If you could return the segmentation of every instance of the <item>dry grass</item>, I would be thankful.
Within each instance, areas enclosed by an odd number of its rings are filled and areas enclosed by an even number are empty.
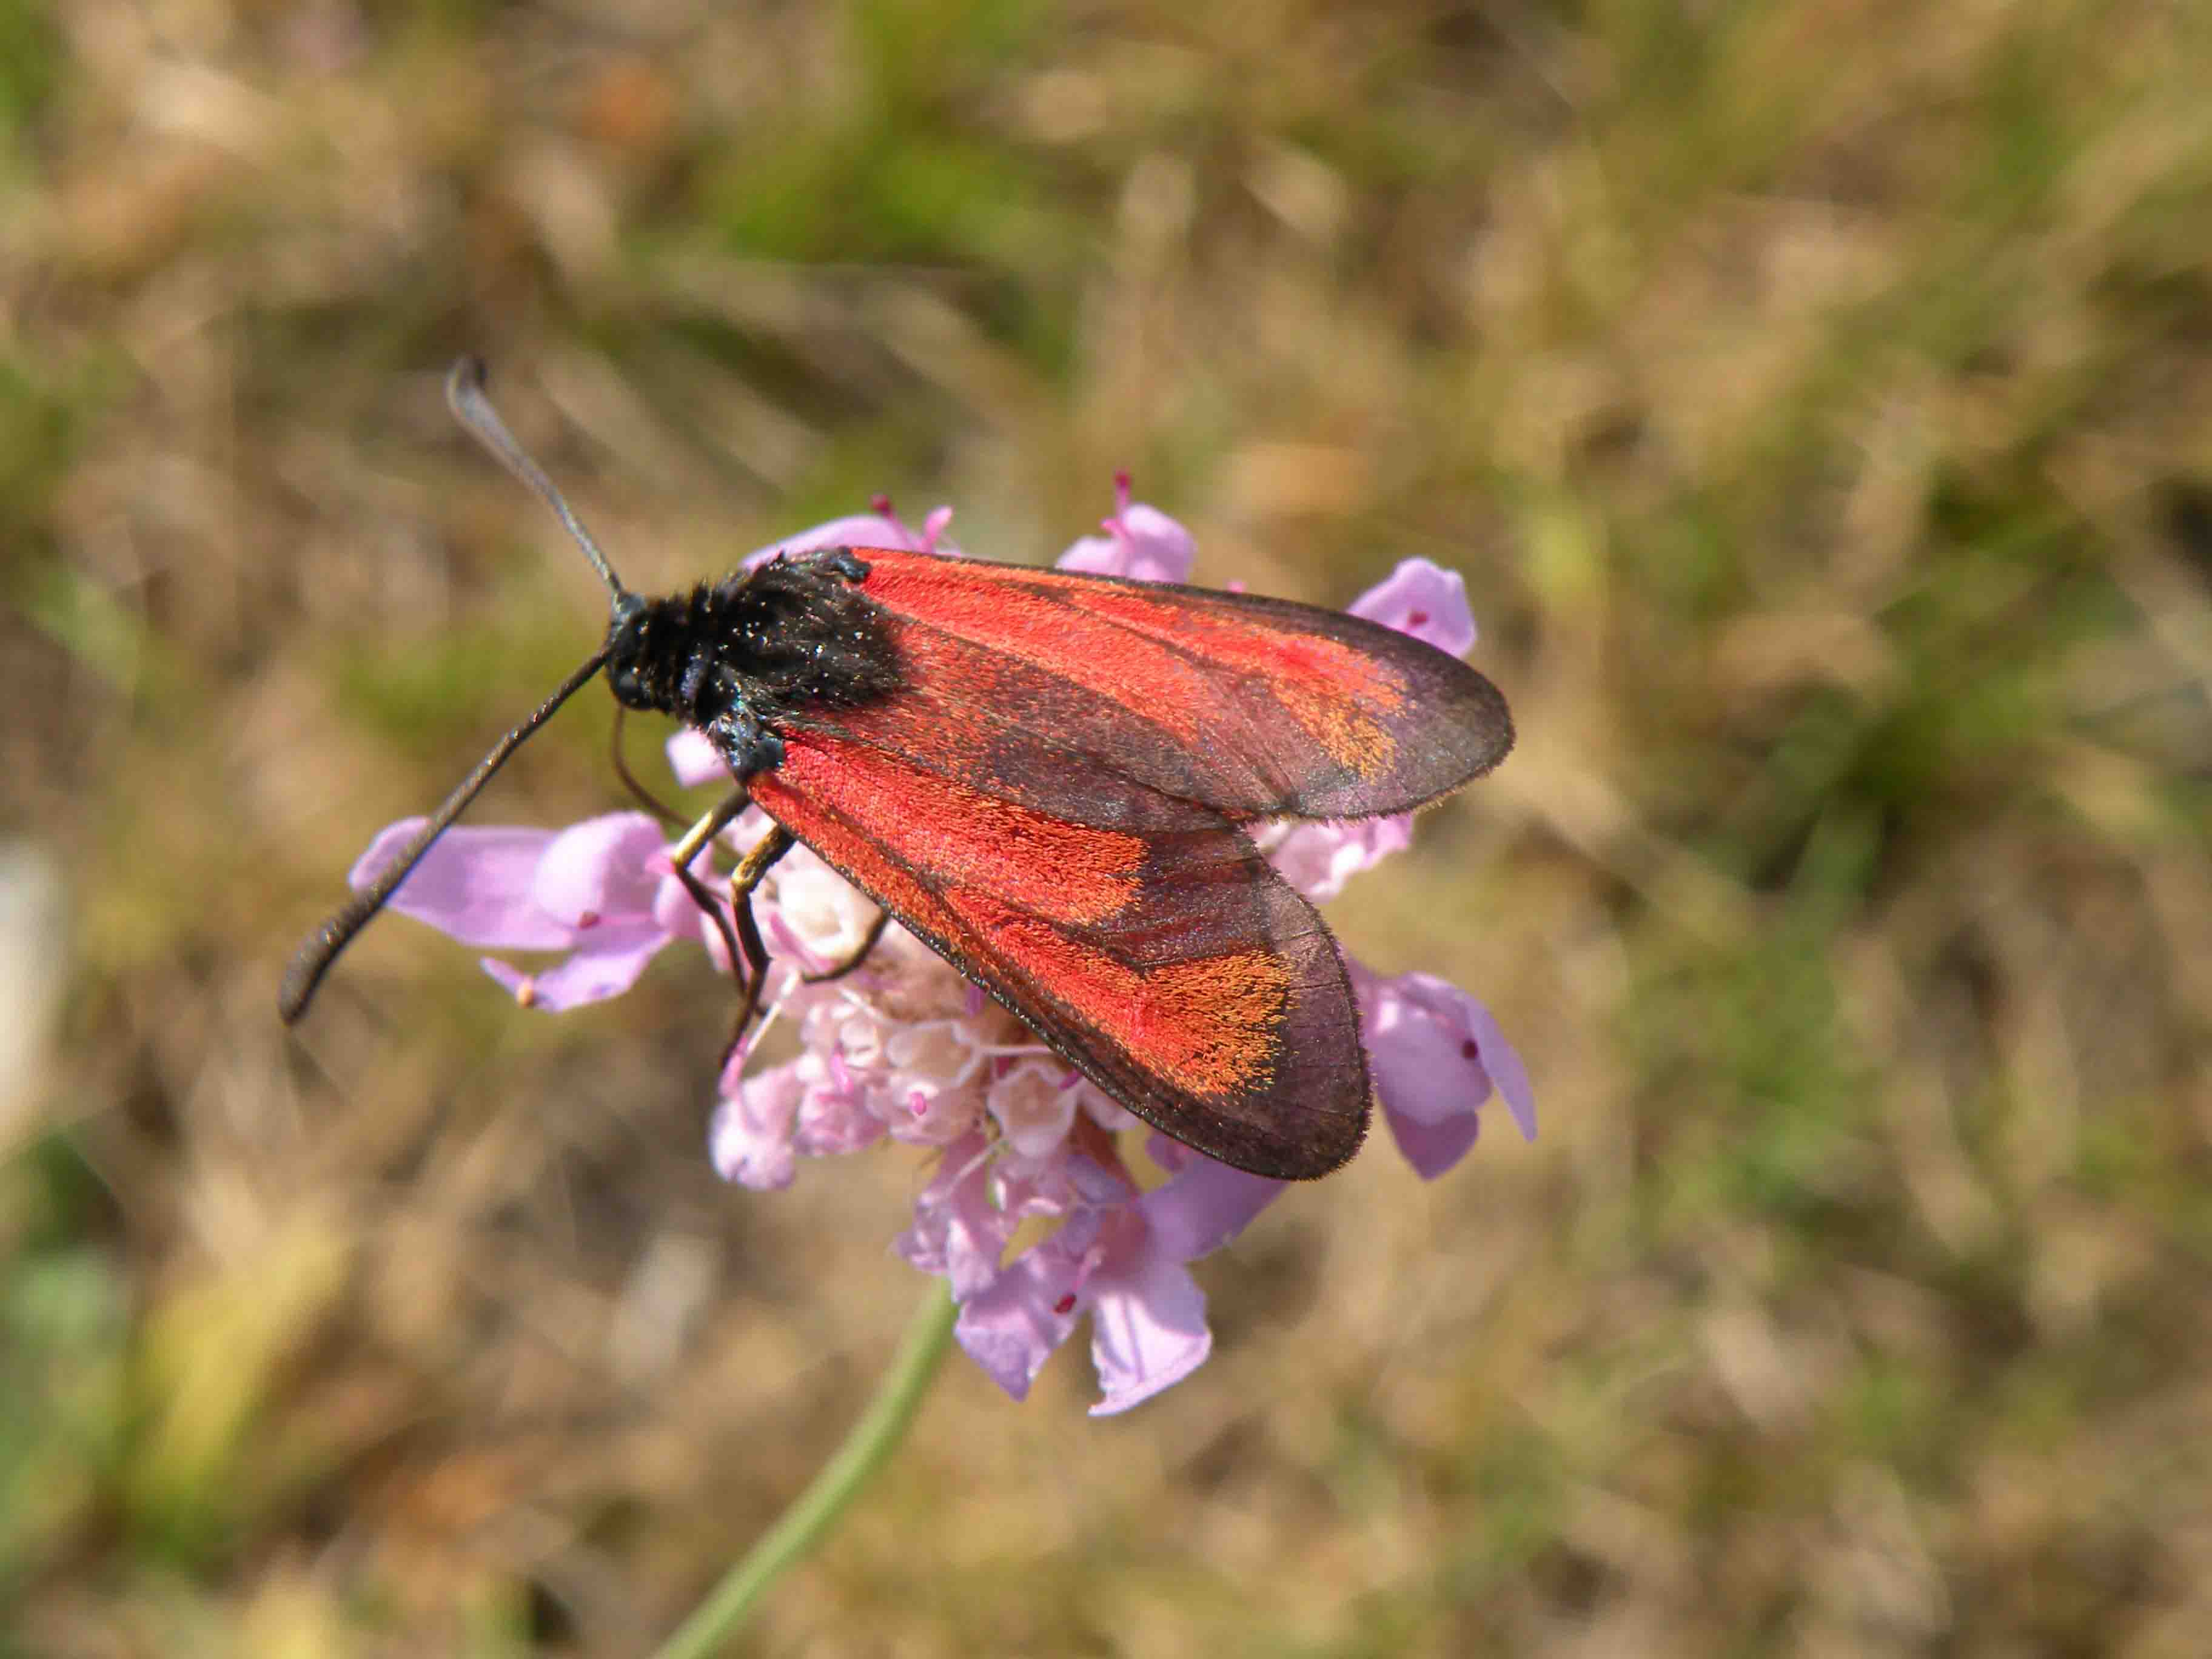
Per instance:
[[[1538,1079],[1545,1139],[1498,1137],[1432,1189],[1382,1155],[1286,1202],[1206,1273],[1219,1344],[1201,1375],[1129,1419],[1091,1423],[1079,1354],[1020,1408],[956,1366],[881,1491],[773,1602],[757,1650],[836,1653],[2195,1653],[2212,1623],[2212,28],[2189,4],[1085,5],[549,9],[77,3],[0,9],[0,764],[9,781],[0,870],[0,1655],[639,1652],[794,1492],[854,1413],[921,1287],[884,1249],[923,1170],[897,1153],[816,1167],[774,1199],[720,1188],[700,1155],[716,988],[669,968],[620,1005],[557,1022],[518,1015],[452,946],[397,923],[368,939],[296,1042],[270,1010],[282,957],[374,828],[426,804],[591,643],[600,601],[529,503],[447,428],[435,376],[464,348],[501,366],[509,407],[640,586],[668,586],[877,492],[956,504],[969,548],[1042,558],[1099,516],[1115,465],[1200,532],[1204,576],[1339,601],[1411,553],[1464,569],[1524,744],[1497,780],[1425,821],[1422,848],[1335,907],[1347,941],[1382,966],[1441,970],[1490,996]],[[587,709],[525,753],[490,815],[560,823],[611,800],[603,714]]]

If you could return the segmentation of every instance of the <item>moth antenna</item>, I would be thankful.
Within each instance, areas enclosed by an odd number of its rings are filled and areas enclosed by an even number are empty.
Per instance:
[[[551,480],[520,446],[485,394],[487,371],[483,360],[471,354],[458,358],[447,377],[447,402],[457,419],[504,466],[550,507],[617,600],[628,592],[605,555]]]
[[[504,736],[449,795],[399,856],[386,867],[371,886],[357,894],[321,924],[300,946],[280,985],[278,1010],[285,1024],[295,1023],[304,1013],[320,982],[340,954],[377,914],[437,840],[453,823],[512,753],[551,717],[560,706],[600,671],[607,657],[604,647],[574,672],[531,716]]]

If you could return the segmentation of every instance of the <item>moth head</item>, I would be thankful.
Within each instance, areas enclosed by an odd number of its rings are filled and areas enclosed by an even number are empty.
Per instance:
[[[609,627],[605,647],[607,679],[615,697],[626,707],[644,711],[655,706],[645,682],[650,603],[635,593],[623,590],[611,599]]]

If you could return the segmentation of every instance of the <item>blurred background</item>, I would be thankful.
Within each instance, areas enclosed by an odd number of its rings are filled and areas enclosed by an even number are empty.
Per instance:
[[[723,1188],[702,1153],[724,985],[671,958],[622,1001],[560,1019],[521,1015],[454,945],[401,920],[372,931],[295,1036],[272,1012],[282,963],[378,827],[428,805],[598,641],[604,596],[540,509],[453,428],[438,380],[464,349],[491,358],[503,405],[641,590],[720,573],[752,546],[888,492],[911,519],[948,501],[969,550],[1042,562],[1110,510],[1114,469],[1198,533],[1200,579],[1341,604],[1410,555],[1462,570],[1522,746],[1330,910],[1348,946],[1384,971],[1430,968],[1489,1000],[1534,1075],[1544,1132],[1529,1147],[1504,1124],[1433,1188],[1379,1145],[1204,1265],[1218,1350],[1199,1375],[1130,1416],[1099,1422],[1079,1341],[1018,1407],[956,1356],[900,1462],[755,1627],[760,1653],[2197,1654],[2212,1626],[2212,11],[2194,5],[1888,0],[1178,5],[1002,0],[741,7],[12,1],[0,19],[0,1655],[641,1652],[798,1492],[860,1408],[926,1283],[886,1253],[928,1168],[895,1149],[810,1167],[781,1195]],[[618,801],[596,695],[523,752],[479,818],[558,825]]]

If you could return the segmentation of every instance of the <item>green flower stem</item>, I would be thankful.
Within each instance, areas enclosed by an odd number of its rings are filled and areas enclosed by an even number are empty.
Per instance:
[[[806,1490],[727,1574],[681,1626],[656,1652],[653,1659],[702,1659],[715,1652],[738,1630],[772,1583],[829,1534],[848,1507],[901,1444],[951,1345],[957,1307],[942,1285],[935,1287],[913,1319],[873,1400],[839,1449]]]

